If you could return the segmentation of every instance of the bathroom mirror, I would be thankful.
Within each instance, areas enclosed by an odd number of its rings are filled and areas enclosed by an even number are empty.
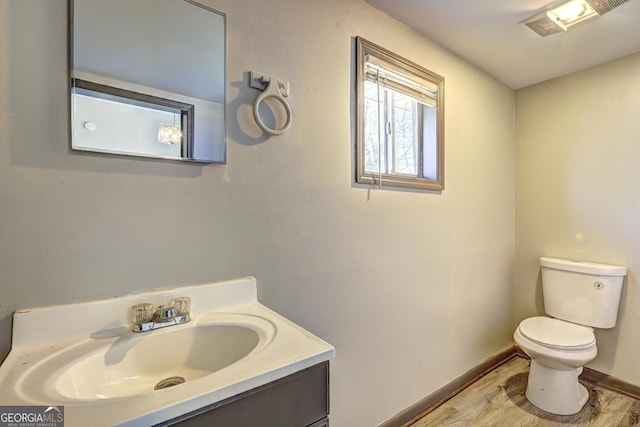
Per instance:
[[[190,0],[70,0],[71,22],[71,91],[72,149],[77,150],[208,163],[226,163],[226,48],[225,15],[201,3]]]

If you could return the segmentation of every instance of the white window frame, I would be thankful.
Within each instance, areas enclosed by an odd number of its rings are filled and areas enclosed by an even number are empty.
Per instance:
[[[381,186],[392,186],[441,191],[444,190],[444,78],[424,68],[362,38],[356,37],[357,61],[356,67],[357,101],[356,159],[356,182]],[[426,138],[418,137],[416,174],[399,173],[394,170],[395,161],[390,161],[391,149],[394,143],[392,139],[393,133],[389,126],[395,126],[394,118],[390,110],[391,104],[386,97],[393,92],[412,98],[414,102],[414,114],[419,111],[415,132],[421,136],[427,134]],[[378,127],[378,159],[369,159],[369,165],[373,160],[378,167],[377,171],[367,170],[367,152],[366,148],[365,85],[374,82],[378,88],[378,102],[382,101],[379,111],[378,124],[382,118],[384,125]],[[435,108],[435,116],[423,124],[424,108]],[[381,150],[387,152],[384,156],[380,154]]]

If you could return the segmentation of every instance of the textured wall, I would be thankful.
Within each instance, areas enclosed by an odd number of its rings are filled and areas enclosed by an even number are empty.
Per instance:
[[[248,275],[258,277],[259,300],[337,346],[337,357],[332,363],[332,426],[372,426],[380,423],[510,345],[513,328],[514,198],[514,92],[360,0],[209,0],[207,4],[228,14],[228,134],[228,165],[205,166],[70,152],[67,82],[67,9],[65,0],[0,0],[0,320],[1,347],[8,350],[11,313],[18,308],[66,303],[150,289],[207,282]],[[446,77],[446,189],[441,195],[397,190],[384,191],[353,185],[354,37],[359,34]],[[290,81],[294,126],[284,137],[263,137],[252,119],[251,105],[258,93],[248,87],[246,72],[252,70]]]
[[[640,172],[640,53],[518,91],[516,96],[517,186],[516,222],[517,226],[515,305],[517,321],[543,311],[538,259],[541,255],[622,265],[628,266],[629,273],[624,285],[617,326],[613,329],[595,331],[599,354],[590,367],[640,386],[640,371],[636,368],[640,353],[637,343],[640,338],[640,297],[638,290],[637,274],[640,269],[640,224]]]

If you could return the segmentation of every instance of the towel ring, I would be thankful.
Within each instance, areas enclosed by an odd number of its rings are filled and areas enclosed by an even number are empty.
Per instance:
[[[272,80],[267,83],[266,87],[264,90],[255,100],[253,112],[255,121],[262,130],[267,133],[273,135],[282,135],[290,128],[292,121],[292,111],[290,106],[283,95],[280,87],[281,83],[277,82],[274,89],[271,88],[271,84],[273,80]],[[265,99],[271,97],[277,99],[282,104],[286,112],[287,118],[284,126],[280,129],[273,129],[266,126],[259,114],[259,106]]]

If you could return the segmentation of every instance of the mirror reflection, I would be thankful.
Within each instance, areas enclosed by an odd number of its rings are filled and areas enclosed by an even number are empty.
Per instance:
[[[72,0],[72,68],[71,72],[72,148],[79,150],[212,163],[224,163],[226,159],[225,126],[226,85],[225,70],[225,15],[202,4],[189,0]]]

